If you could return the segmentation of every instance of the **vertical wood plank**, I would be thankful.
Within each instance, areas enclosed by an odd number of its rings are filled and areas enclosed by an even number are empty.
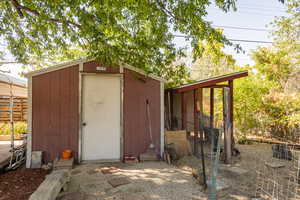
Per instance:
[[[174,97],[173,96],[174,94],[171,90],[170,93],[170,126],[172,131],[174,128],[173,120],[174,116],[173,106],[174,100],[173,101]]]
[[[181,122],[182,126],[182,130],[186,129],[186,103],[185,94],[183,91],[181,94],[181,116],[182,124]]]

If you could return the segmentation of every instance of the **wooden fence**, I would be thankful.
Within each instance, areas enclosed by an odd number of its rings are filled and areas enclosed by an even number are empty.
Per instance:
[[[26,121],[27,119],[28,103],[26,98],[15,97],[13,100],[13,121]],[[10,98],[8,97],[0,97],[0,122],[9,122],[10,120]]]

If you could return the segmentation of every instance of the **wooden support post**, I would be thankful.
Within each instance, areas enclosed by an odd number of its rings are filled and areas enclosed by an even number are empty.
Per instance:
[[[224,129],[224,141],[225,159],[225,163],[228,164],[231,162],[232,150],[232,136],[230,118],[230,109],[231,111],[230,104],[230,88],[227,87],[223,89],[223,103]]]
[[[200,149],[202,164],[203,182],[203,183],[205,190],[207,186],[206,179],[205,163],[204,152],[204,147],[203,149],[204,143],[204,133],[203,128],[204,124],[203,117],[204,112],[203,105],[203,88],[199,88],[198,91],[198,98],[200,110],[199,120],[198,121],[199,125],[200,141]]]
[[[213,128],[214,126],[214,88],[210,88],[210,128]]]
[[[233,95],[234,91],[232,90],[234,90],[233,85],[233,80],[229,80],[230,96],[230,119],[231,127],[232,143],[232,151],[233,149],[235,144],[234,135],[234,130],[233,132],[234,124],[234,105],[233,101],[234,103]]]
[[[198,154],[198,140],[199,124],[199,120],[198,116],[199,114],[197,109],[198,97],[197,93],[197,89],[194,89],[193,91],[194,107],[194,153],[195,155]]]

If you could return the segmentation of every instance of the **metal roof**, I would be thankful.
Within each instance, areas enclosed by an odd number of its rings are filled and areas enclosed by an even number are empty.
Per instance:
[[[182,85],[175,87],[169,89],[171,89],[181,91],[185,91],[192,90],[198,88],[210,86],[226,81],[233,80],[239,78],[248,76],[248,71],[246,70],[244,71],[242,71],[228,74],[214,77],[201,80],[191,83]]]

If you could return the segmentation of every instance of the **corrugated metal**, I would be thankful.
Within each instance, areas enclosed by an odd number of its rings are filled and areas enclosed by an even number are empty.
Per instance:
[[[157,153],[161,152],[160,151],[160,86],[160,82],[156,80],[150,78],[146,78],[125,68],[124,73],[124,154],[138,156],[146,151],[149,146],[150,142],[149,125],[147,117],[146,106],[146,100],[148,99],[150,103],[150,110],[152,129],[153,138]]]
[[[32,151],[39,150],[45,152],[43,157],[46,162],[51,161],[60,155],[60,153],[65,149],[72,149],[74,152],[74,156],[77,160],[78,154],[78,124],[79,118],[78,113],[79,105],[78,107],[79,99],[78,93],[79,89],[78,77],[79,65],[74,66],[36,76],[32,78]]]
[[[85,62],[83,65],[83,70],[84,72],[93,73],[119,73],[119,68],[117,67],[108,67],[96,61],[88,61],[90,62]],[[98,70],[97,68],[98,66]]]

